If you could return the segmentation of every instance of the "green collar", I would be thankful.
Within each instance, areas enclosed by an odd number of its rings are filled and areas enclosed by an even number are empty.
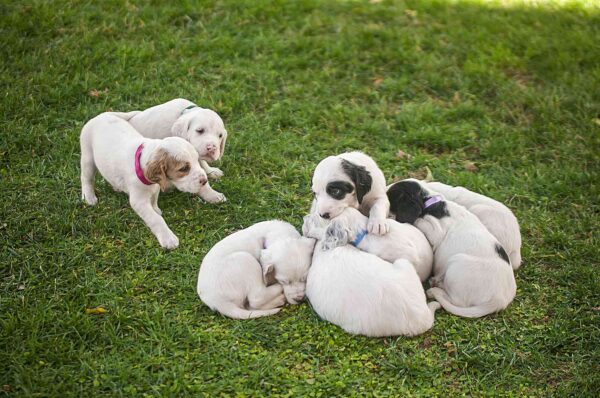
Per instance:
[[[188,110],[198,107],[197,105],[193,104],[191,105],[190,105],[182,110],[181,113],[182,115]]]

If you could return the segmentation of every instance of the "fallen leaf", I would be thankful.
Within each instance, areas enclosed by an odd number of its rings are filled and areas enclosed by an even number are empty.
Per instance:
[[[313,378],[308,378],[310,379],[306,379],[306,383],[311,385],[315,383],[316,380]]]
[[[95,307],[87,308],[85,310],[86,314],[91,315],[101,315],[107,312],[108,311],[104,308],[100,306]]]
[[[397,159],[402,159],[407,158],[405,159],[410,160],[412,157],[413,156],[407,153],[402,150],[398,150],[395,155]]]
[[[417,16],[418,14],[419,13],[415,10],[406,9],[404,11],[406,15],[413,18]]]
[[[428,166],[425,167],[426,171],[426,175],[424,179],[426,182],[430,182],[434,181],[434,178],[432,173]]]
[[[93,89],[89,91],[89,95],[92,97],[97,98],[100,96],[100,92],[98,91],[99,90]]]
[[[459,103],[461,100],[460,91],[459,93],[458,91],[454,93],[452,100],[453,103]]]
[[[383,83],[384,79],[384,78],[380,76],[376,76],[378,77],[373,78],[373,83],[375,86],[379,86]]]
[[[475,172],[479,169],[478,168],[473,162],[469,161],[465,161],[463,164],[465,170],[466,170],[470,172]]]
[[[25,290],[25,285],[23,284],[19,284],[17,287],[17,291],[21,291]]]
[[[600,118],[596,118],[593,120],[596,125],[600,126]]]
[[[11,385],[5,384],[2,386],[2,390],[6,392],[10,392],[12,389]]]

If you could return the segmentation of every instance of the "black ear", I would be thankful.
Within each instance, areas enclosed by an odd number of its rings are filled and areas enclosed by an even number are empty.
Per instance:
[[[363,165],[361,166],[343,159],[342,158],[341,165],[343,170],[351,179],[355,186],[358,203],[362,203],[363,197],[371,190],[372,184],[372,178],[370,174]]]
[[[396,221],[403,223],[408,223],[413,224],[422,214],[424,206],[421,189],[418,183],[406,182],[402,181],[393,185],[388,189],[387,194],[390,204],[390,212],[394,214]]]

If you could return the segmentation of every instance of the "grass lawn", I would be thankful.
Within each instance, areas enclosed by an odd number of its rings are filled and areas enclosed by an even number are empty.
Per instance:
[[[600,391],[600,186],[600,3],[593,1],[488,1],[462,0],[237,2],[233,1],[0,1],[0,115],[0,396],[304,396],[598,396]],[[364,150],[376,159],[389,180],[432,173],[436,179],[454,185],[463,185],[507,203],[520,220],[524,243],[522,268],[517,272],[518,295],[506,312],[471,321],[439,311],[433,329],[420,337],[374,339],[352,336],[318,318],[307,303],[287,308],[274,317],[235,322],[212,312],[199,301],[194,288],[200,260],[213,244],[231,232],[265,219],[280,218],[298,226],[309,207],[311,171],[322,157],[351,149]],[[212,186],[229,197],[224,205],[207,205],[185,193],[164,193],[159,201],[166,220],[182,242],[176,251],[165,252],[128,204],[126,195],[115,193],[98,177],[99,205],[91,209],[80,200],[78,135],[84,122],[102,111],[140,109],[183,96],[220,113],[231,135],[221,166],[227,176]],[[85,308],[102,305],[107,314],[87,315]],[[411,156],[395,156],[400,149]]]

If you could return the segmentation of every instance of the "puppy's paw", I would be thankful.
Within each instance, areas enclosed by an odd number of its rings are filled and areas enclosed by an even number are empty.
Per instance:
[[[276,297],[272,302],[272,303],[275,308],[284,306],[286,302],[286,300],[285,296],[282,291],[282,293],[280,295],[276,296]]]
[[[217,180],[224,176],[224,172],[218,168],[215,168],[211,167],[210,169],[206,170],[206,172],[209,178]]]
[[[98,202],[98,200],[94,192],[93,191],[91,192],[86,192],[82,193],[82,198],[88,205],[93,206],[97,204]]]
[[[432,289],[428,289],[426,292],[426,294],[427,298],[432,299],[434,299],[433,293]]]
[[[226,202],[227,200],[224,194],[215,191],[205,194],[201,194],[201,198],[206,201],[206,202],[215,204],[220,203]]]
[[[369,219],[368,224],[368,229],[369,233],[376,235],[384,235],[388,233],[390,228],[387,219]]]
[[[167,232],[169,233],[165,233],[158,236],[157,237],[161,246],[162,247],[166,249],[174,249],[178,247],[179,243],[179,241],[177,237],[173,232],[169,231]]]
[[[431,277],[429,280],[429,285],[432,287],[437,287],[441,286],[441,284],[443,277],[441,276],[437,276],[435,277]]]

